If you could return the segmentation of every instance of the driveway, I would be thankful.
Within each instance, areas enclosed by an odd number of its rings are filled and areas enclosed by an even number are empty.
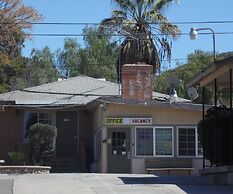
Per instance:
[[[127,194],[151,194],[155,193],[170,194],[200,194],[204,193],[215,194],[233,194],[233,186],[221,185],[210,185],[205,177],[196,177],[192,176],[186,177],[181,177],[169,176],[159,177],[152,175],[112,174],[93,174],[72,173],[68,174],[57,174],[35,175],[0,175],[0,194],[116,194],[120,193]]]

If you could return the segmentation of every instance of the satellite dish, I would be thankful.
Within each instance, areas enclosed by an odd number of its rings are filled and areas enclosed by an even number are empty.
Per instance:
[[[176,88],[177,87],[179,83],[179,79],[177,77],[173,76],[170,76],[165,78],[165,83],[167,87],[172,88]]]
[[[194,87],[190,87],[190,89],[189,87],[187,91],[189,98],[190,96],[191,101],[192,101],[198,98],[198,94],[197,91]]]
[[[178,98],[177,93],[175,89],[178,85],[179,84],[179,80],[178,78],[174,76],[170,76],[170,77],[165,78],[165,82],[166,86],[170,89],[170,95],[169,93],[170,97],[169,101],[170,99],[170,104],[174,102],[176,102],[177,96]]]

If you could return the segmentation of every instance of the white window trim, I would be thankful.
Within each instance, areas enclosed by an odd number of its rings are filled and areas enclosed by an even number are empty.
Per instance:
[[[152,141],[154,142],[154,127],[152,126],[135,126],[135,135],[134,133],[135,137],[135,156],[138,157],[146,157],[147,158],[154,157],[154,148],[153,150],[153,154],[151,155],[137,155],[137,137],[136,139],[137,133],[137,129],[141,128],[146,129],[144,128],[148,128],[152,129],[153,133],[153,137]]]
[[[202,155],[198,155],[198,130],[196,126],[196,129],[195,134],[196,132],[195,136],[196,135],[195,139],[196,143],[196,156],[197,158],[201,158],[204,156]],[[202,150],[203,152],[203,147]]]
[[[198,139],[197,126],[178,126],[176,127],[177,131],[176,129],[177,143],[176,141],[177,147],[177,157],[182,158],[201,158],[202,156],[203,155],[198,155]],[[194,128],[195,130],[195,155],[193,156],[188,156],[190,155],[184,156],[179,155],[179,129],[183,129],[181,128]]]
[[[174,157],[174,128],[173,126],[135,126],[135,134],[134,132],[135,138],[135,156],[138,157],[148,158],[152,157],[156,157],[160,158],[162,157],[167,158]],[[156,149],[155,138],[156,140],[155,135],[156,137],[155,131],[156,129],[160,129],[163,128],[167,128],[172,130],[172,155],[156,155]],[[137,155],[137,129],[139,129],[140,128],[144,128],[142,129],[148,128],[153,130],[153,155]]]
[[[174,157],[174,127],[172,126],[155,126],[153,131],[154,139],[155,140],[156,140],[155,135],[156,137],[156,132],[155,134],[156,129],[160,129],[163,128],[161,129],[167,128],[172,130],[172,154],[170,155],[156,155],[156,145],[154,140],[154,158],[155,157],[166,157],[164,158]]]

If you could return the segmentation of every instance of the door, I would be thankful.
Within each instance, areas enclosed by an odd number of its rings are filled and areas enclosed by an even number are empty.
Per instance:
[[[109,128],[108,131],[108,141],[107,139],[108,147],[108,172],[111,173],[130,173],[130,129],[128,128]]]
[[[58,131],[57,135],[56,148],[56,156],[59,157],[76,157],[77,155],[77,145],[78,147],[77,140],[77,116],[77,112],[72,111],[68,112],[57,112],[56,119],[56,124]]]

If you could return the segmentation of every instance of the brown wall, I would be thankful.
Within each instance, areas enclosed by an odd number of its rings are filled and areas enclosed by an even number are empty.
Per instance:
[[[20,151],[25,148],[23,148],[23,141],[22,143],[23,137],[23,114],[21,111],[11,108],[5,108],[5,110],[4,111],[0,111],[0,159],[8,160],[8,152],[13,151]]]

